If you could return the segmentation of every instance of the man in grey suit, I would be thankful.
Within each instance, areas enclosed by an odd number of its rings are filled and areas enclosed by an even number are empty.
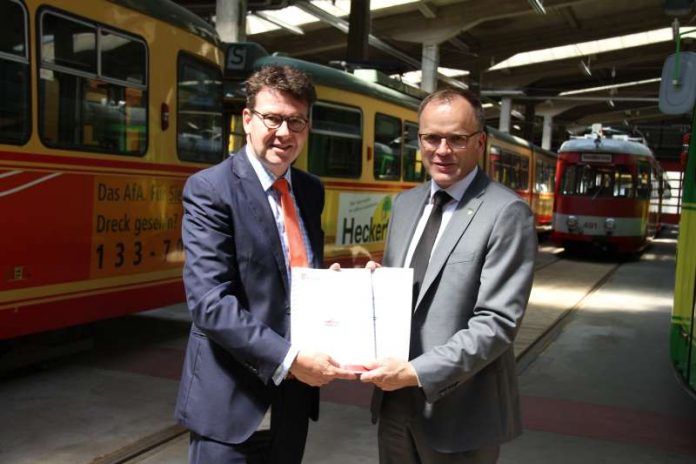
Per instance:
[[[522,433],[513,343],[527,304],[532,284],[537,242],[532,212],[526,203],[512,191],[490,179],[478,166],[486,146],[485,121],[480,101],[468,92],[446,88],[432,94],[422,102],[419,112],[419,141],[424,165],[432,181],[399,195],[394,202],[383,263],[387,266],[409,266],[414,268],[414,308],[411,333],[410,358],[408,362],[391,359],[377,360],[360,379],[376,385],[372,406],[373,420],[379,419],[378,435],[380,464],[496,463],[500,445]]]

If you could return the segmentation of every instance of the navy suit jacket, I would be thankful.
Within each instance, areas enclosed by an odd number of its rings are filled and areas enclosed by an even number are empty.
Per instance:
[[[176,407],[176,417],[183,425],[200,435],[227,443],[242,443],[256,430],[278,390],[272,379],[273,373],[282,362],[290,347],[289,336],[290,312],[289,285],[282,248],[274,218],[265,192],[243,149],[217,165],[199,172],[189,178],[184,189],[183,237],[186,253],[184,276],[188,307],[193,320]],[[313,267],[320,267],[323,260],[323,235],[320,218],[324,203],[324,190],[318,178],[307,173],[291,168],[292,187],[311,245],[314,257]],[[315,420],[318,414],[318,389],[303,385],[293,390],[298,396],[284,403],[305,410]]]

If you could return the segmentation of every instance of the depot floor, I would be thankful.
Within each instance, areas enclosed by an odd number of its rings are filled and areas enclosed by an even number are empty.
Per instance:
[[[562,321],[549,330],[540,330],[543,342],[515,348],[521,355],[518,361],[525,431],[521,437],[503,446],[500,464],[602,463],[696,463],[696,400],[681,387],[670,366],[668,339],[674,277],[674,239],[669,237],[658,240],[639,260],[620,263],[598,286],[587,287],[581,297],[569,301],[562,288],[544,283],[543,269],[538,270],[533,297],[536,307],[556,305],[574,309],[556,318]],[[0,461],[4,463],[87,463],[173,424],[172,413],[188,324],[184,307],[172,308],[102,324],[105,338],[98,338],[93,351],[0,382]],[[369,388],[356,383],[340,382],[323,389],[320,422],[311,424],[305,459],[306,464],[376,463],[376,427],[369,423]],[[186,464],[187,435],[183,435],[125,463]],[[128,337],[115,335],[131,329]],[[531,310],[529,322],[534,325]]]

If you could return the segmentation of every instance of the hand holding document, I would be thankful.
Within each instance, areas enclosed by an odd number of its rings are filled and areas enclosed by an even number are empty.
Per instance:
[[[291,337],[293,345],[302,350],[326,353],[345,367],[357,371],[364,371],[366,365],[380,358],[388,357],[407,360],[409,353],[413,272],[410,268],[347,269],[338,271],[303,268],[292,268],[291,306]]]

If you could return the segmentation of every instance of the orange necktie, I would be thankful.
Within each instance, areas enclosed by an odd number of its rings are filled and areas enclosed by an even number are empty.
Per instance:
[[[278,178],[273,185],[274,190],[279,191],[285,229],[288,243],[289,253],[289,261],[290,267],[308,267],[308,259],[296,209],[288,187],[288,181],[284,178]]]

